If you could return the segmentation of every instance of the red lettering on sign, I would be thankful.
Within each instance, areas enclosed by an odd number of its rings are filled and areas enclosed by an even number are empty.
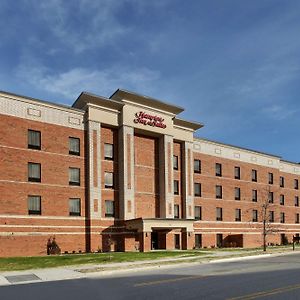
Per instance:
[[[164,122],[164,119],[161,117],[155,115],[151,115],[141,111],[135,114],[135,116],[134,123],[138,124],[149,125],[147,126],[158,127],[164,129],[167,127],[166,124],[162,123]]]

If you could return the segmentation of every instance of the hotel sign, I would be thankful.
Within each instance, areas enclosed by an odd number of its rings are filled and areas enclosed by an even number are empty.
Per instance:
[[[135,113],[135,116],[134,123],[138,124],[149,125],[147,126],[158,127],[164,129],[167,127],[165,123],[163,118],[159,116],[153,115],[148,114],[142,111]]]

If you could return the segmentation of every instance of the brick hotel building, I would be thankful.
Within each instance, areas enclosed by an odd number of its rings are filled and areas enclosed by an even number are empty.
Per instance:
[[[109,251],[148,251],[152,249],[188,249],[206,247],[253,247],[262,245],[260,214],[261,204],[267,196],[271,203],[268,220],[276,227],[276,232],[268,237],[268,243],[280,244],[300,233],[299,216],[299,192],[300,166],[296,163],[285,161],[277,156],[194,137],[194,132],[203,126],[199,123],[191,122],[178,117],[183,108],[123,90],[117,90],[109,99],[84,92],[78,98],[71,107],[4,92],[0,93],[0,256],[45,255],[47,250],[47,241],[54,237],[62,252]]]

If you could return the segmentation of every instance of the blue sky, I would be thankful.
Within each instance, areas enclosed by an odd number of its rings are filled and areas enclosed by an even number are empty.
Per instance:
[[[124,88],[182,106],[187,108],[181,117],[205,123],[205,127],[197,132],[198,136],[279,155],[288,160],[300,161],[299,117],[300,103],[300,1],[296,0],[206,0],[94,0],[15,0],[0,0],[0,90],[71,105],[82,90],[109,97],[117,88]]]

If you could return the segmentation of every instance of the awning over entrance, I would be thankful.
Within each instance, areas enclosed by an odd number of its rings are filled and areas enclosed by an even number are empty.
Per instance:
[[[138,219],[132,219],[125,222],[126,229],[131,230],[136,230],[139,232],[150,232],[154,230],[161,229],[166,229],[170,230],[175,229],[184,229],[188,232],[193,232],[194,230],[193,226],[194,220],[188,219],[169,219],[149,218],[145,219],[141,218],[136,218]]]

